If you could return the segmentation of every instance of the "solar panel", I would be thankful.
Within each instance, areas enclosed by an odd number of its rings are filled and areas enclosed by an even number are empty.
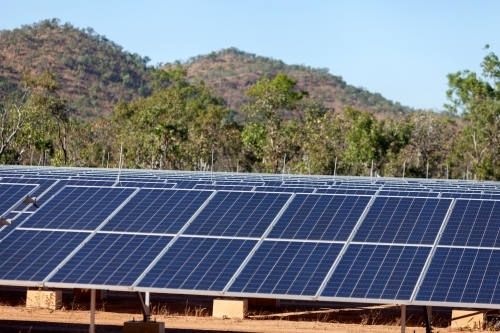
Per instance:
[[[338,188],[334,188],[324,189],[318,188],[315,193],[336,194],[341,194],[362,195],[375,195],[377,192],[377,190],[359,189]]]
[[[37,188],[37,185],[6,184],[1,183],[0,186],[0,217],[4,216],[18,205]]]
[[[345,241],[351,233],[353,229],[372,197],[365,196],[323,195],[310,194],[312,195],[297,194],[292,200],[287,208],[269,234],[268,238],[296,239],[319,240],[328,240]]]
[[[172,239],[172,237],[149,236],[141,235],[97,233],[62,266],[48,281],[51,282],[85,284],[119,286],[131,286],[136,280],[168,244]]]
[[[401,197],[377,197],[360,226],[353,239],[354,242],[396,243],[423,244],[433,244],[450,206],[452,199],[419,198]]]
[[[262,186],[258,186],[260,187],[256,187],[254,191],[259,192],[275,192],[300,193],[312,193],[316,191],[316,188],[304,187],[288,187]]]
[[[35,184],[39,185],[37,189],[31,193],[32,198],[33,197],[38,197],[57,181],[56,179],[31,178],[2,178],[1,183],[22,184]]]
[[[43,204],[59,191],[66,185],[81,186],[113,186],[115,182],[113,181],[108,182],[104,181],[96,180],[73,180],[63,179],[54,184],[51,188],[44,192],[41,196],[37,197],[37,205],[40,206]],[[34,211],[36,210],[33,206],[29,211]]]
[[[430,247],[351,244],[342,257],[321,294],[322,298],[344,298],[388,300],[410,300],[411,296],[431,249]]]
[[[0,248],[0,280],[6,280],[41,281],[85,239],[89,236],[89,233],[77,232],[59,232],[26,230],[15,230],[2,240]]]
[[[406,196],[417,197],[437,197],[441,194],[438,192],[428,192],[408,191],[401,191],[389,190],[391,191],[384,190],[380,190],[382,191],[379,191],[378,195],[383,196],[395,196],[402,197]]]
[[[324,243],[277,241],[264,241],[240,273],[228,290],[228,295],[232,292],[243,293],[252,293],[274,295],[305,295],[314,296],[317,292],[333,263],[337,257],[343,245],[336,243]]]
[[[115,187],[129,187],[150,188],[173,188],[177,185],[174,183],[154,182],[149,182],[129,181],[121,181],[116,184],[115,183]]]
[[[451,214],[439,243],[441,245],[471,246],[492,247],[500,246],[500,201],[464,199],[457,199],[455,206]]]
[[[456,248],[439,247],[438,246],[416,297],[417,301],[449,302],[458,303],[481,304],[500,304],[500,262],[498,259],[500,255],[500,250],[486,249]]]
[[[94,230],[100,225],[136,190],[128,188],[117,188],[79,187],[67,186],[60,191],[57,196],[45,204],[34,214],[27,219],[22,225],[25,228],[65,229],[78,230]]]
[[[102,230],[109,231],[132,232],[159,233],[178,233],[180,230],[213,193],[212,191],[189,190],[142,189],[128,202],[103,226]]]
[[[184,233],[191,235],[222,236],[247,237],[261,237],[263,234],[291,196],[290,194],[282,193],[228,192],[217,192],[207,205],[191,223]]]
[[[216,190],[223,190],[244,191],[249,191],[253,190],[254,186],[236,185],[223,185],[203,184],[199,184],[192,187],[195,189]]]
[[[143,278],[138,282],[137,287],[188,290],[222,291],[240,266],[258,242],[254,240],[230,239],[202,238],[180,237],[176,241]]]

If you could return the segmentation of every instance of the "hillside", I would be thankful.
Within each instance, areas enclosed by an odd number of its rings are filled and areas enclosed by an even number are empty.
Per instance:
[[[128,101],[135,97],[149,95],[150,71],[152,67],[147,65],[149,58],[126,52],[121,47],[103,36],[96,34],[92,28],[78,29],[68,23],[62,24],[56,19],[41,21],[31,25],[25,25],[18,29],[0,31],[0,95],[4,96],[15,90],[20,81],[25,70],[35,75],[47,70],[56,74],[61,96],[67,99],[69,107],[81,117],[86,118],[98,115],[106,115],[111,113],[116,102],[122,99]]]
[[[36,75],[47,69],[55,74],[61,90],[60,94],[68,100],[68,105],[81,119],[111,114],[117,101],[122,100],[129,101],[136,97],[149,95],[151,91],[151,72],[154,66],[148,66],[149,58],[127,52],[120,46],[98,34],[91,28],[79,29],[68,23],[61,24],[57,18],[23,26],[17,30],[0,30],[0,97],[15,91],[25,70]],[[327,69],[317,69],[300,65],[287,65],[281,61],[243,52],[234,47],[209,54],[194,57],[183,63],[188,68],[188,78],[193,81],[202,80],[226,100],[229,107],[237,112],[248,99],[244,94],[247,89],[265,75],[273,77],[280,71],[299,81],[296,88],[310,92],[310,96],[322,102],[325,107],[341,112],[345,106],[351,106],[374,113],[380,118],[399,112],[407,112],[412,109],[386,99],[382,95],[349,85],[341,77],[330,74]]]
[[[329,73],[328,69],[307,67],[302,65],[287,65],[281,61],[244,52],[233,47],[216,52],[191,58],[184,64],[188,70],[188,77],[192,80],[202,80],[208,85],[214,87],[217,91],[227,102],[229,107],[238,111],[243,103],[249,101],[244,92],[264,75],[272,77],[281,72],[297,80],[297,88],[309,92],[311,97],[321,101],[325,107],[341,112],[347,106],[352,106],[362,110],[369,111],[382,118],[398,112],[406,113],[412,110],[396,102],[388,100],[378,93],[372,93],[362,88],[355,87],[346,83],[341,76],[335,76]]]

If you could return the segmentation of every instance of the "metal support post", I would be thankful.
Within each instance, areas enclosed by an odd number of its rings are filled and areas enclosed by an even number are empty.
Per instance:
[[[136,295],[141,305],[141,310],[143,314],[143,320],[144,322],[148,322],[150,321],[150,317],[149,306],[146,306],[145,302],[144,301],[140,292],[136,292]]]
[[[406,317],[406,305],[401,305],[401,318],[400,323],[401,329],[401,333],[405,333]]]
[[[147,308],[148,312],[149,314],[150,312],[150,294],[149,292],[145,292],[145,307]]]
[[[426,333],[432,333],[432,329],[430,320],[432,319],[429,316],[430,310],[429,312],[429,307],[425,306],[423,306],[424,315],[424,319],[426,324]]]
[[[96,299],[96,290],[91,288],[90,293],[91,298],[90,303],[90,320],[89,333],[95,333],[95,319]]]

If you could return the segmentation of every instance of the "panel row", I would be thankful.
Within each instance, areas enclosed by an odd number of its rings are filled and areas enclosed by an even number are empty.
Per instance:
[[[416,301],[443,302],[478,304],[498,304],[500,300],[500,264],[497,260],[500,250],[473,249],[438,247],[419,289],[417,284],[431,252],[431,246],[414,246],[351,244],[342,254],[343,244],[288,241],[263,241],[260,245],[254,240],[215,238],[181,237],[175,240],[170,236],[156,236],[121,234],[74,232],[17,230],[2,243],[0,269],[0,281],[17,281],[44,282],[48,285],[75,285],[119,287],[134,287],[138,290],[163,290],[167,292],[194,293],[214,292],[221,293],[227,289],[226,295],[273,295],[277,297],[317,297],[321,300],[409,301],[417,289]]]

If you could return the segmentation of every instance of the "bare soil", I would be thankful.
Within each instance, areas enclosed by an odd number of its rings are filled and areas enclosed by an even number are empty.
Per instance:
[[[213,297],[182,295],[151,294],[152,320],[165,322],[166,331],[179,333],[246,332],[291,333],[323,331],[339,333],[350,332],[366,332],[383,333],[400,332],[400,308],[395,306],[365,304],[288,301],[282,300],[280,308],[271,308],[249,309],[248,317],[242,320],[228,319],[217,319],[211,317]],[[81,332],[88,332],[90,316],[88,300],[75,300],[72,290],[63,290],[63,308],[54,311],[45,309],[29,309],[25,307],[26,288],[10,287],[0,287],[0,333]],[[133,320],[143,320],[138,301],[133,293],[115,292],[108,292],[106,301],[97,301],[96,310],[96,332],[110,333],[123,331],[123,322]],[[424,333],[425,329],[422,307],[407,307],[407,332]],[[452,310],[444,308],[433,308],[433,322],[434,332],[453,332],[457,329],[448,328]]]

